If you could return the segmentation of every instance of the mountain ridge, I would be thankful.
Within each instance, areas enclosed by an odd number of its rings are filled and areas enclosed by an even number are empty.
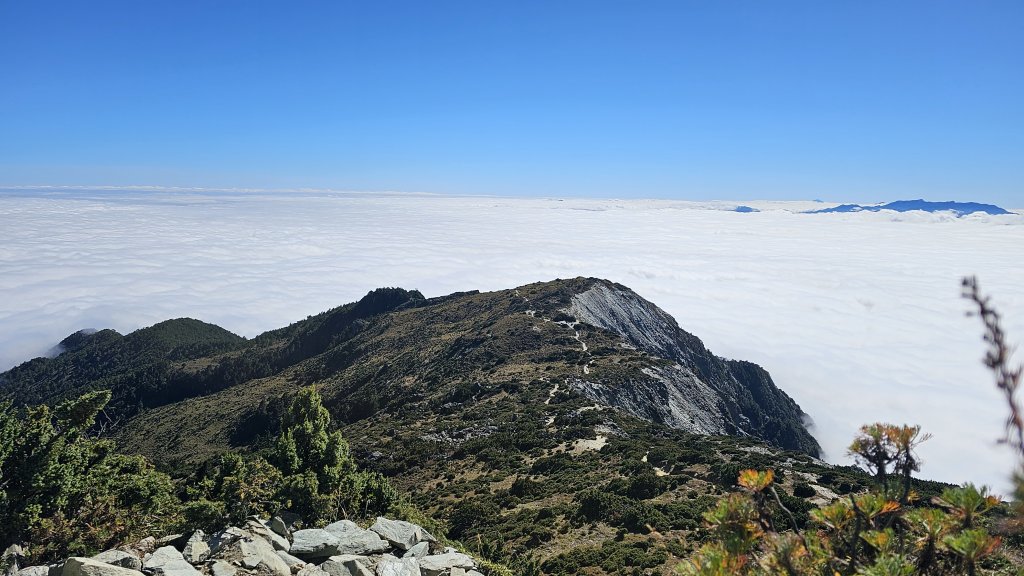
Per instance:
[[[191,319],[168,320],[123,336],[107,329],[90,334],[76,332],[61,342],[67,349],[55,358],[35,359],[0,375],[0,392],[12,396],[17,404],[52,403],[98,387],[110,387],[115,395],[110,408],[118,417],[131,418],[140,411],[226,390],[243,383],[295,372],[305,384],[329,379],[340,370],[351,370],[354,358],[366,355],[353,349],[365,329],[386,327],[401,314],[422,325],[437,321],[474,319],[480,323],[549,324],[562,328],[539,339],[508,333],[504,347],[479,360],[488,365],[503,362],[511,348],[548,344],[579,350],[560,350],[556,358],[566,361],[571,371],[562,382],[597,401],[625,410],[638,417],[696,433],[752,435],[783,448],[799,449],[816,456],[821,450],[800,422],[804,415],[794,401],[774,385],[766,371],[714,356],[695,335],[683,331],[672,317],[624,286],[591,277],[534,284],[541,304],[517,293],[527,287],[488,293],[464,292],[427,300],[417,291],[394,288],[375,289],[359,300],[247,340],[214,325]],[[619,366],[600,366],[609,349],[589,349],[580,332],[619,340],[617,352],[645,365],[622,376]],[[459,356],[459,347],[472,351],[486,343],[479,335],[460,334],[442,354],[429,360],[420,375],[430,378],[429,364]],[[407,339],[394,345],[408,353],[416,352],[417,343]],[[468,299],[484,298],[483,305],[466,310]],[[658,400],[670,397],[675,401],[664,404]]]
[[[140,346],[124,346],[140,338],[105,330],[78,337],[82,342],[53,359],[35,359],[5,374],[0,393],[27,405],[47,394],[48,402],[111,383],[123,386],[103,428],[125,452],[142,454],[175,477],[199,476],[223,452],[258,452],[279,434],[281,417],[297,390],[315,385],[360,468],[383,474],[422,512],[444,523],[450,538],[487,547],[466,549],[509,566],[526,558],[541,564],[540,574],[620,574],[641,567],[649,574],[670,574],[699,540],[703,512],[735,484],[740,469],[776,469],[780,498],[803,526],[812,507],[865,488],[871,481],[860,469],[824,464],[797,403],[776,387],[765,369],[751,363],[717,357],[666,313],[623,285],[593,277],[535,283],[495,292],[465,292],[434,298],[398,288],[377,289],[361,299],[249,339],[226,336],[219,329],[193,320],[174,321],[157,332],[143,330]],[[137,353],[149,369],[129,371],[137,359],[128,354],[111,358],[112,373],[67,372],[108,351]],[[188,333],[189,325],[220,347],[204,356],[161,335]],[[917,481],[922,494],[936,494],[942,485]],[[95,378],[74,382],[59,375],[92,374]]]

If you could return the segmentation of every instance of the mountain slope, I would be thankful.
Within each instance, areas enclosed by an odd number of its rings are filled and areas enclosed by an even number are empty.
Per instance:
[[[315,383],[361,465],[388,475],[423,510],[446,521],[452,538],[494,544],[475,553],[508,562],[529,555],[549,574],[620,574],[628,567],[645,567],[643,573],[669,573],[701,521],[701,513],[734,481],[740,468],[769,466],[792,472],[784,485],[791,491],[796,482],[818,482],[823,494],[852,489],[868,482],[857,470],[832,469],[812,458],[820,449],[804,426],[800,407],[773,384],[767,372],[753,364],[716,357],[664,312],[623,286],[594,278],[575,278],[486,293],[467,292],[431,299],[400,289],[379,289],[359,300],[245,341],[232,336],[203,356],[180,351],[197,349],[180,344],[169,351],[174,360],[148,363],[144,394],[130,385],[131,369],[138,361],[156,357],[156,338],[145,354],[120,354],[91,371],[81,368],[59,377],[74,362],[87,363],[75,345],[56,358],[36,360],[0,376],[0,392],[29,402],[36,381],[46,385],[45,399],[54,400],[120,378],[114,395],[121,424],[113,429],[122,448],[146,455],[165,468],[182,476],[221,451],[258,446],[274,433],[282,410],[299,387]],[[89,336],[97,354],[135,336],[112,333]],[[811,502],[784,494],[788,506],[798,514]]]
[[[167,384],[174,364],[187,362],[242,347],[247,340],[217,326],[192,319],[180,318],[159,323],[124,336],[113,330],[81,331],[66,337],[56,348],[62,352],[53,358],[37,358],[22,364],[0,375],[0,394],[10,398],[18,405],[46,403],[55,404],[94,389],[110,389],[114,396],[110,406],[112,414],[129,415],[141,407],[157,405],[181,399],[190,395],[186,389]]]
[[[760,366],[716,357],[694,336],[682,330],[669,315],[625,287],[607,281],[579,278],[484,294],[464,293],[428,300],[415,291],[379,288],[360,300],[247,341],[220,328],[191,319],[172,320],[122,336],[112,331],[72,335],[62,343],[66,351],[54,358],[32,360],[0,376],[0,391],[20,404],[58,401],[90,389],[112,388],[111,412],[118,418],[130,418],[142,410],[225,392],[244,404],[232,426],[233,443],[246,443],[262,431],[250,414],[298,384],[320,383],[343,421],[351,423],[370,416],[421,407],[428,411],[467,395],[475,399],[486,389],[573,391],[643,419],[694,433],[749,435],[780,447],[817,455],[820,448],[803,426],[803,413]],[[175,456],[171,446],[161,454]],[[200,404],[222,401],[218,396]]]

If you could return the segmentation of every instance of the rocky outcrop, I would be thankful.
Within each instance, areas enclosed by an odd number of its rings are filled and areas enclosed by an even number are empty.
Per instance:
[[[187,537],[177,535],[159,540],[148,538],[122,549],[105,551],[90,558],[72,557],[57,565],[27,567],[13,573],[20,576],[484,576],[473,558],[453,548],[443,546],[424,528],[409,522],[379,517],[368,529],[346,519],[321,528],[292,530],[296,519],[278,518],[266,520],[251,518],[243,528],[230,527],[211,535],[198,531]]]
[[[569,306],[562,311],[578,323],[582,323],[615,333],[621,337],[624,345],[671,362],[666,365],[646,368],[628,382],[604,383],[586,378],[586,374],[566,381],[570,387],[600,403],[609,405],[644,419],[700,434],[725,434],[757,437],[777,446],[820,456],[820,446],[803,425],[807,417],[792,399],[775,385],[766,371],[755,364],[724,359],[712,354],[697,337],[683,330],[670,315],[626,287],[603,280],[594,280],[588,289],[572,294]]]

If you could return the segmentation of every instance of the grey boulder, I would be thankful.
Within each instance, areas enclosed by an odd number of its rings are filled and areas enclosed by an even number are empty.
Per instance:
[[[140,540],[131,546],[132,548],[136,550],[141,554],[152,553],[156,547],[156,540],[154,536],[150,536]]]
[[[220,554],[222,549],[228,548],[235,542],[243,538],[250,537],[246,532],[236,527],[229,527],[212,535],[208,541],[208,543],[211,548],[211,556],[216,556]]]
[[[142,559],[133,554],[121,550],[111,549],[92,556],[92,559],[104,563],[131,569],[137,571],[141,571],[143,566]]]
[[[427,555],[429,552],[429,542],[424,541],[417,544],[409,549],[402,557],[405,558],[411,557],[420,558]]]
[[[468,569],[475,568],[475,562],[468,555],[457,552],[449,552],[442,554],[425,556],[419,559],[419,563],[423,576],[438,576],[450,571],[455,568],[459,568]]]
[[[98,561],[90,558],[76,557],[71,557],[65,562],[61,576],[142,576],[142,573],[135,570]]]
[[[376,571],[376,576],[421,576],[420,566],[417,559],[413,558],[405,558],[399,559],[392,556],[384,556],[381,561],[377,564]]]
[[[344,520],[327,525],[324,530],[335,536],[338,540],[336,547],[338,555],[364,555],[377,554],[389,551],[392,547],[387,541],[382,539],[376,532],[360,528],[357,524],[348,520]]]
[[[248,531],[232,528],[218,535],[216,552],[213,559],[226,561],[250,570],[255,570],[263,574],[272,574],[276,576],[291,576],[291,568],[268,541]]]
[[[223,560],[216,560],[210,564],[210,571],[213,576],[235,576],[237,573],[237,568],[228,562]]]
[[[286,538],[275,532],[266,524],[257,519],[250,519],[246,524],[246,530],[262,538],[271,544],[275,549],[287,552],[290,550],[290,543]]]
[[[329,559],[320,565],[321,569],[331,576],[373,576],[373,572],[367,567],[368,560],[365,556],[348,554],[329,557]]]
[[[280,550],[275,551],[279,557],[294,571],[296,571],[298,566],[300,568],[306,565],[306,562],[292,555],[287,552]]]
[[[370,529],[399,549],[406,551],[422,541],[432,542],[436,540],[421,527],[415,524],[399,520],[394,520],[378,517]]]
[[[337,536],[323,529],[305,529],[296,531],[292,534],[293,540],[289,553],[300,558],[325,558],[339,554],[338,545],[340,541]]]
[[[263,569],[260,571],[268,571],[276,576],[291,576],[291,568],[277,553],[269,543],[258,538],[250,540],[240,540],[238,545],[241,556],[240,561],[243,567],[251,569]]]
[[[269,527],[276,533],[282,536],[287,537],[295,528],[297,524],[301,519],[299,515],[285,511],[273,517],[269,523]]]
[[[49,570],[49,566],[33,566],[20,569],[16,574],[16,576],[48,576]]]
[[[143,566],[144,570],[157,576],[199,576],[202,574],[192,566],[189,562],[185,560],[182,554],[172,546],[165,546],[155,550],[151,556],[146,559]],[[68,576],[65,569],[64,576]]]
[[[193,564],[197,564],[207,559],[211,553],[211,548],[206,539],[205,533],[200,530],[196,530],[188,539],[182,551],[182,554],[185,560]]]

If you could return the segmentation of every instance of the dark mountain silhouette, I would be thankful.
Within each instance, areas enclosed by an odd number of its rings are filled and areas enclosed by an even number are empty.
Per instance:
[[[954,201],[934,202],[918,199],[896,201],[885,204],[873,205],[844,204],[839,206],[818,210],[809,211],[806,213],[838,213],[868,211],[873,212],[884,210],[890,210],[900,212],[916,211],[937,212],[954,212],[958,217],[978,212],[994,215],[1003,215],[1012,213],[998,206],[973,202],[958,202]]]

